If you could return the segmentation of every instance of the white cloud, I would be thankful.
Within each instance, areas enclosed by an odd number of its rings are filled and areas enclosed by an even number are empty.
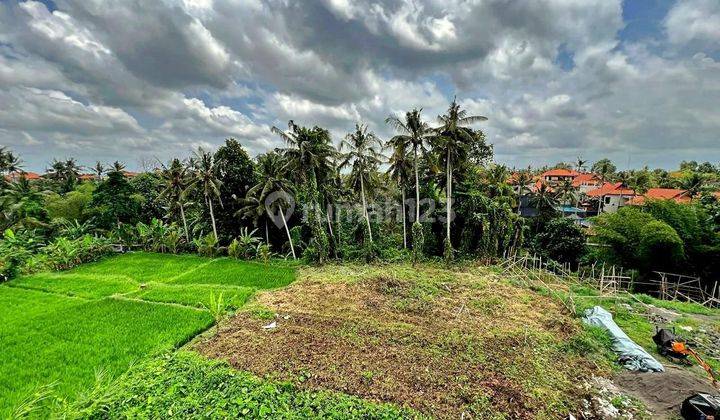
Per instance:
[[[673,43],[680,44],[685,44],[694,40],[716,43],[715,48],[720,41],[720,3],[716,0],[680,0],[669,12],[665,22],[669,38]]]

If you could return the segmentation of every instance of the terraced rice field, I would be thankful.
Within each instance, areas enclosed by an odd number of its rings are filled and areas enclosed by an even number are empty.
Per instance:
[[[181,256],[145,253],[131,253],[107,259],[64,272],[49,272],[21,277],[0,286],[0,417],[7,418],[22,403],[31,399],[40,390],[52,389],[53,394],[70,398],[94,383],[96,372],[101,370],[112,376],[120,375],[134,362],[147,356],[178,347],[212,325],[214,319],[206,309],[211,293],[223,295],[230,308],[239,308],[256,290],[285,286],[294,280],[294,270],[290,267],[236,261],[225,258],[211,259],[188,255]]]

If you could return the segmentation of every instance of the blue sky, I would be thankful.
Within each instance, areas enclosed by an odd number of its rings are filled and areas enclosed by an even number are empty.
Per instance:
[[[7,105],[0,112],[0,143],[20,153],[28,169],[42,171],[53,158],[77,157],[83,165],[120,160],[137,169],[158,159],[187,156],[194,147],[216,148],[228,137],[238,138],[253,155],[280,145],[270,126],[284,127],[290,118],[303,124],[327,126],[337,141],[358,122],[365,122],[383,139],[393,134],[384,119],[420,106],[431,125],[455,95],[470,113],[486,115],[490,120],[480,126],[495,147],[497,161],[511,166],[542,165],[583,158],[591,161],[610,156],[620,167],[659,166],[672,169],[682,160],[720,162],[720,111],[720,3],[716,0],[610,0],[509,2],[502,0],[317,0],[295,1],[257,0],[216,0],[108,1],[0,1],[0,101]]]

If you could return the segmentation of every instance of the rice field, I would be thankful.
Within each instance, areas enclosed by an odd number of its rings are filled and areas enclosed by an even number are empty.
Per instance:
[[[0,418],[10,417],[15,409],[39,390],[49,390],[56,396],[71,399],[94,383],[96,373],[102,371],[111,376],[118,376],[127,370],[130,365],[149,356],[179,347],[212,325],[214,319],[204,307],[208,303],[211,293],[222,294],[230,309],[239,308],[258,290],[283,286],[294,280],[294,270],[289,267],[242,262],[225,258],[212,259],[189,255],[130,253],[81,266],[65,272],[47,272],[18,278],[0,286]]]

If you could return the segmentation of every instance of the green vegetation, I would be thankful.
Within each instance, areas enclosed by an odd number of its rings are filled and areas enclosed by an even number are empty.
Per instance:
[[[258,264],[226,259],[213,260],[191,255],[178,256],[140,252],[122,255],[87,264],[62,272],[44,272],[19,277],[0,286],[0,337],[4,346],[0,356],[0,417],[5,417],[39,388],[48,389],[54,396],[71,400],[93,383],[96,371],[100,369],[112,376],[120,375],[133,363],[150,355],[176,348],[206,329],[226,311],[241,308],[256,290],[278,287],[290,283],[295,276],[291,267]],[[206,308],[213,306],[213,297],[223,295],[222,312],[214,313]]]
[[[1,310],[3,323],[3,350],[0,356],[0,417],[6,418],[12,409],[23,401],[36,387],[51,384],[53,392],[63,396],[72,396],[92,383],[96,369],[104,369],[114,375],[122,373],[134,361],[151,353],[171,349],[184,343],[211,324],[213,320],[208,313],[194,309],[106,298],[101,300],[87,301],[16,288],[0,287]]]
[[[65,408],[65,414],[75,417],[125,418],[162,418],[168,416],[182,418],[198,417],[205,418],[273,418],[296,419],[306,418],[351,419],[377,419],[422,418],[419,414],[387,404],[378,404],[343,394],[324,391],[304,391],[287,382],[266,381],[248,373],[232,369],[223,362],[209,360],[193,352],[181,351],[154,359],[137,366],[111,384],[97,388],[95,392]]]

